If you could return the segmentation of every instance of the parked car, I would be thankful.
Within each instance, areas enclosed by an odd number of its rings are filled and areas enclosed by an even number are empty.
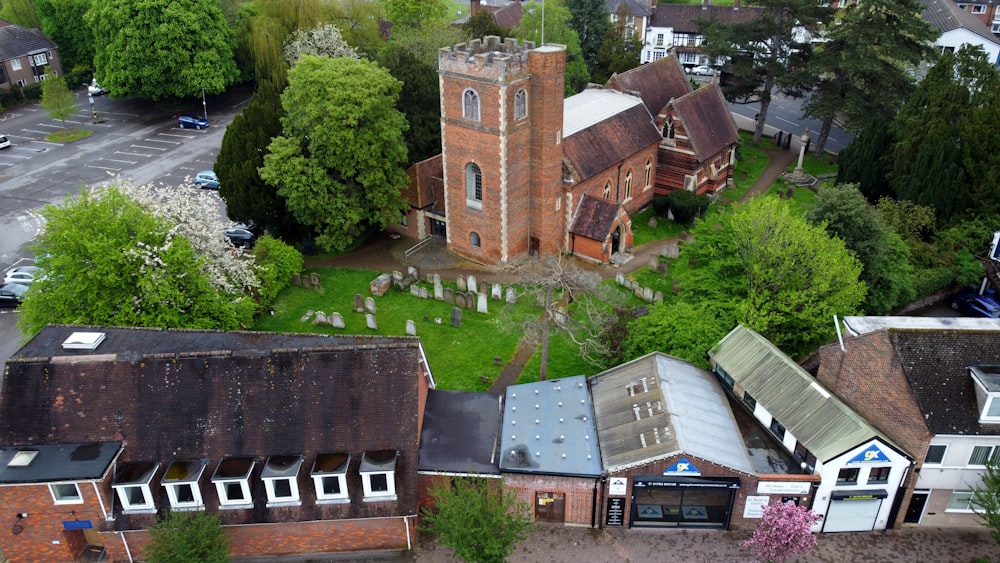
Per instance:
[[[202,171],[197,173],[193,182],[196,187],[211,189],[219,189],[219,180],[214,171]]]
[[[209,127],[209,121],[200,117],[189,115],[183,115],[178,118],[178,127],[183,129],[186,128],[190,128],[203,129]]]
[[[1,286],[0,287],[0,307],[17,307],[22,301],[24,293],[28,291],[28,286],[17,284],[6,284]]]
[[[31,285],[40,275],[41,271],[37,266],[21,266],[10,269],[5,274],[2,283],[7,284]]]
[[[992,292],[981,295],[975,288],[967,288],[954,295],[951,306],[965,316],[973,317],[994,318],[1000,318],[1000,302]]]
[[[690,67],[687,71],[691,74],[702,76],[710,76],[714,75],[714,70],[710,66],[706,65],[697,65],[699,66]]]
[[[8,148],[12,145],[11,144],[9,140],[6,136],[0,135],[0,149]]]
[[[99,84],[95,77],[88,86],[88,93],[93,96],[98,96],[103,95],[109,93],[106,89]]]
[[[225,230],[224,235],[232,245],[237,247],[252,248],[256,242],[257,236],[245,225],[240,224]]]

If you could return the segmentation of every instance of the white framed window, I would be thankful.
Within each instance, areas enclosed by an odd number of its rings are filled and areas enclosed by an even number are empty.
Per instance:
[[[221,508],[226,509],[233,509],[252,508],[253,504],[249,484],[250,475],[256,463],[254,458],[244,457],[237,458],[226,458],[220,461],[211,479],[216,488]]]
[[[471,89],[466,89],[463,93],[463,118],[475,121],[480,121],[480,105],[478,93]]]
[[[465,171],[466,191],[466,205],[475,209],[482,209],[483,192],[482,183],[482,173],[477,164],[470,162],[466,165]]]
[[[22,67],[21,62],[19,58],[14,58],[16,59],[11,59],[10,62],[12,70],[17,71],[22,69]]]
[[[362,480],[365,501],[377,501],[396,500],[396,496],[394,479],[395,465],[399,453],[393,450],[384,451],[364,452],[359,469]]]
[[[346,475],[352,457],[346,453],[332,453],[330,454],[318,454],[314,463],[311,474],[315,484],[317,503],[321,504],[328,503],[344,503],[349,502],[349,495],[347,490]]]
[[[57,483],[49,484],[50,492],[56,505],[75,504],[83,504],[83,499],[77,484],[72,483]]]
[[[29,56],[33,62],[33,66],[44,66],[48,64],[48,61],[45,53],[41,53],[33,56]]]
[[[26,86],[27,82],[23,79],[18,79],[17,82],[18,85],[24,87],[22,86]]]
[[[164,476],[161,480],[161,484],[166,490],[172,510],[204,510],[204,504],[199,482],[202,475],[207,465],[207,460],[174,460],[167,469]]]
[[[516,120],[524,119],[527,116],[526,93],[525,89],[519,89],[515,95],[514,102],[514,116]]]
[[[981,4],[976,4],[978,5],[973,5],[972,13],[975,14],[984,14],[986,11],[986,6]]]
[[[125,513],[155,513],[156,509],[151,490],[150,483],[160,464],[156,462],[136,462],[124,464],[118,468],[112,484]]]
[[[973,500],[973,491],[954,491],[952,494],[946,507],[946,512],[974,512],[980,508]]]
[[[268,502],[266,506],[288,506],[301,504],[297,479],[299,470],[303,461],[303,455],[278,455],[269,457],[266,461],[262,470],[261,477],[265,485]]]
[[[930,445],[927,451],[924,462],[925,465],[938,464],[942,463],[947,450],[947,445]]]
[[[1000,33],[1000,22],[994,21],[994,22],[991,27],[991,32],[996,33]],[[997,14],[1000,14],[1000,10],[998,10]]]
[[[968,462],[968,466],[985,466],[988,461],[995,464],[1000,463],[1000,446],[986,446],[978,445],[973,447],[973,450]]]

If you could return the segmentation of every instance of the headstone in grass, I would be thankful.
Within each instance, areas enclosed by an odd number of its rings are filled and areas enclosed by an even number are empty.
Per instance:
[[[636,284],[632,291],[637,298],[641,299],[645,298],[643,296],[643,288],[637,284]]]
[[[471,292],[466,293],[466,308],[470,310],[475,310],[477,307],[477,293]]]
[[[408,266],[408,276],[414,279],[419,279],[419,273],[417,267],[410,265],[412,266]]]
[[[330,325],[334,328],[343,329],[345,328],[345,323],[342,315],[338,312],[333,312],[329,318]]]
[[[434,274],[430,274],[430,279],[429,281],[434,284],[440,284],[441,282],[441,278],[440,274],[436,273],[432,273]]]
[[[516,291],[514,287],[508,287],[506,290],[506,302],[509,304],[514,304],[516,301]]]
[[[394,280],[398,281],[402,281],[403,277],[403,276],[402,272],[398,271],[393,271],[392,276]]]
[[[675,295],[676,294],[680,293],[681,289],[681,286],[680,281],[675,279],[672,284],[672,291]]]
[[[375,300],[371,297],[367,297],[364,304],[365,312],[373,315],[377,312],[376,307]]]
[[[449,304],[455,304],[454,290],[449,287],[443,288],[444,301]]]
[[[456,281],[457,289],[459,292],[463,292],[467,290],[467,286],[466,279],[464,275],[459,275]]]
[[[498,301],[503,299],[502,288],[501,284],[497,283],[491,283],[491,298]]]
[[[624,273],[620,272],[619,271],[616,275],[616,283],[623,286],[625,285],[625,280]]]
[[[439,278],[436,278],[434,282],[434,289],[433,287],[434,294],[434,298],[439,301],[444,301],[444,296],[443,287],[441,283]]]
[[[421,286],[420,291],[420,298],[423,299],[429,299],[431,296],[430,291],[426,288]]]
[[[471,292],[478,293],[479,291],[477,280],[474,274],[467,277],[467,290]]]
[[[487,297],[485,293],[479,293],[478,296],[477,308],[477,312],[484,314],[488,314]]]
[[[319,274],[315,272],[311,274],[311,284],[313,289],[320,290],[322,289]]]
[[[406,325],[405,332],[406,330],[406,335],[411,336],[416,336],[416,326],[415,321],[411,320],[407,320]]]
[[[300,322],[303,323],[308,322],[314,314],[314,312],[315,311],[309,310],[300,318]]]
[[[419,291],[420,287],[415,284],[414,284],[409,287],[410,292],[411,297],[419,297]]]
[[[662,275],[667,275],[669,271],[669,261],[662,260],[658,262],[657,272]]]
[[[663,301],[664,296],[662,291],[656,291],[654,294],[653,298],[653,302],[655,303],[659,303]]]
[[[370,283],[370,293],[377,296],[383,296],[392,284],[392,276],[387,273],[383,273]]]
[[[354,311],[358,313],[364,312],[364,297],[360,294],[354,294]]]
[[[659,262],[659,256],[651,256],[648,262],[648,269],[654,272],[658,270]]]
[[[458,307],[453,307],[451,314],[451,322],[452,326],[457,328],[461,327],[462,323],[462,309]]]
[[[301,286],[301,277],[300,273],[297,272],[292,274],[292,285],[297,286]]]
[[[654,294],[652,289],[648,287],[644,288],[643,289],[643,299],[648,302],[653,302],[653,300]]]
[[[368,329],[373,330],[377,330],[377,324],[376,319],[374,314],[366,313],[366,324]]]
[[[455,300],[454,299],[456,307],[465,308],[466,306],[466,294],[463,292],[457,292],[454,294]]]
[[[312,321],[312,325],[327,324],[327,318],[324,312],[320,311],[315,314],[315,316]]]

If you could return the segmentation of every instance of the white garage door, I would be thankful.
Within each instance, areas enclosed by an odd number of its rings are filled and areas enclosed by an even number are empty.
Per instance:
[[[823,532],[836,532],[869,531],[874,529],[875,521],[882,502],[881,498],[872,500],[835,500],[831,501],[824,523]]]

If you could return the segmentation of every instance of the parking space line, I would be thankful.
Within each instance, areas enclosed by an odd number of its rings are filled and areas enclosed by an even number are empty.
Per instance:
[[[24,156],[7,153],[5,154],[0,155],[1,156],[9,158],[24,159],[29,159],[33,157],[31,156]]]
[[[168,133],[161,133],[157,134],[160,136],[179,137],[177,138],[192,139],[193,137],[194,136],[187,135],[183,135]]]
[[[45,131],[34,130],[28,129],[23,129],[21,130],[27,132],[31,133],[44,134],[42,135],[49,133]],[[24,137],[27,138],[31,138],[29,137]]]
[[[180,145],[181,143],[182,142],[178,141],[160,140],[158,139],[145,139],[145,141],[152,142],[163,143],[167,143],[175,145]]]
[[[109,167],[105,167],[88,164],[86,164],[85,167],[112,171],[120,171],[123,169],[119,168]]]
[[[68,119],[64,121],[67,123],[80,124],[84,123],[82,122],[84,121],[77,121]]]
[[[129,145],[133,148],[137,148],[153,150],[159,150],[161,151],[166,150],[166,147],[155,147],[139,145]]]
[[[125,151],[115,151],[115,154],[124,154],[134,156],[148,157],[152,157],[153,155],[152,154],[134,153],[129,152]]]
[[[108,159],[99,159],[102,160],[106,160],[114,162],[118,162],[130,164],[135,164],[138,162],[136,161],[131,161],[119,159],[106,158]]]
[[[55,129],[65,129],[65,126],[64,126],[49,124],[40,123],[38,126],[47,127]]]
[[[18,117],[23,114],[17,113],[6,113],[1,116],[0,117],[0,121],[4,121]]]
[[[0,166],[11,167],[9,166],[14,166],[14,163],[2,162],[0,162]]]
[[[47,144],[60,147],[65,145],[62,143],[55,143],[46,141],[36,140],[35,141],[34,139],[29,142],[36,143]]]

